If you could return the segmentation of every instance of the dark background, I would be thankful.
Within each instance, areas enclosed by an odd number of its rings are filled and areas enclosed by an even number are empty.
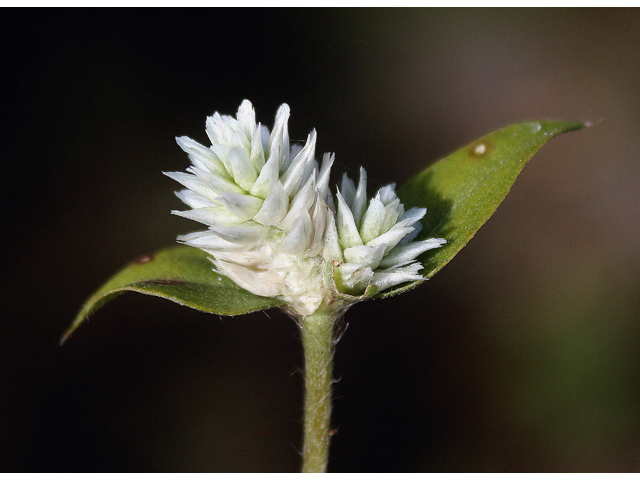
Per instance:
[[[172,192],[179,187],[160,172],[182,170],[189,164],[173,138],[182,134],[205,142],[204,119],[215,111],[233,115],[244,97],[253,101],[259,120],[271,126],[278,105],[289,102],[291,138],[303,140],[314,126],[319,131],[319,152],[336,151],[335,176],[367,166],[371,190],[394,180],[400,184],[438,158],[488,132],[514,122],[542,118],[604,120],[592,128],[552,140],[530,163],[497,213],[458,256],[431,281],[406,295],[357,305],[347,313],[348,328],[337,348],[332,471],[636,471],[640,469],[640,248],[640,35],[638,10],[79,10],[2,10],[4,68],[0,154],[2,161],[2,329],[0,344],[0,467],[7,471],[297,471],[301,438],[301,350],[295,324],[277,310],[227,319],[190,310],[160,299],[129,293],[106,305],[60,349],[57,341],[85,299],[114,272],[137,256],[174,244],[176,235],[199,229],[199,225],[168,213],[182,205]]]

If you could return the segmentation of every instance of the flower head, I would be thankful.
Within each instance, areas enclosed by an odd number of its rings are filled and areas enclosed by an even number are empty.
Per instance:
[[[446,243],[444,239],[434,238],[421,241],[412,241],[421,230],[420,221],[426,213],[426,208],[412,208],[405,212],[404,207],[395,193],[395,183],[380,188],[373,198],[367,203],[366,190],[367,179],[365,170],[361,166],[358,187],[345,173],[342,180],[342,190],[337,190],[337,212],[335,218],[331,220],[326,237],[325,250],[325,257],[334,261],[336,279],[344,291],[354,294],[362,293],[369,285],[373,285],[380,291],[405,282],[424,279],[418,272],[423,266],[415,259],[422,253]]]
[[[235,118],[216,113],[207,119],[206,132],[212,145],[206,147],[186,137],[177,137],[177,142],[193,162],[187,173],[175,172],[165,174],[187,187],[176,195],[192,209],[172,212],[207,225],[207,230],[178,237],[179,241],[208,252],[217,271],[256,295],[283,298],[298,315],[309,315],[334,296],[336,286],[343,293],[360,296],[370,284],[382,290],[404,282],[423,279],[418,273],[422,266],[414,260],[420,253],[445,243],[440,239],[412,242],[420,227],[419,220],[425,215],[426,209],[411,209],[405,212],[391,185],[383,188],[367,203],[365,172],[362,168],[358,188],[345,174],[335,206],[329,188],[329,178],[334,156],[326,153],[320,166],[315,158],[316,131],[310,133],[304,146],[290,145],[288,130],[289,107],[284,103],[278,110],[273,130],[256,123],[254,111],[250,101],[244,100]]]

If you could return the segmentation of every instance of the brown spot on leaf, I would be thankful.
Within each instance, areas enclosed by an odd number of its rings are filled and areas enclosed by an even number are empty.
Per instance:
[[[480,158],[487,154],[492,147],[491,142],[485,139],[481,139],[472,143],[468,148],[467,153],[469,157],[474,158]]]
[[[149,255],[145,255],[139,258],[134,262],[137,264],[142,264],[147,263],[153,260],[154,258],[154,256],[150,254]]]

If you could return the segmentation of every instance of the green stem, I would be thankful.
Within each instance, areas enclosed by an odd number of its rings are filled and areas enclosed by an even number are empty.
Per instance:
[[[332,404],[332,371],[334,340],[334,324],[341,312],[339,308],[324,307],[318,310],[313,314],[302,318],[299,322],[302,334],[305,364],[304,446],[303,447],[303,465],[302,472],[307,473],[319,473],[326,472],[328,459],[330,434],[330,424]]]

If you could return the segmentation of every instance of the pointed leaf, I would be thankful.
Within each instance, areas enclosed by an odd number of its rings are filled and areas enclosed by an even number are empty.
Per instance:
[[[506,196],[521,170],[531,157],[550,139],[562,133],[582,129],[590,124],[582,122],[535,121],[512,125],[484,136],[437,162],[410,180],[399,191],[399,195],[406,207],[427,207],[427,212],[422,221],[423,228],[417,238],[444,237],[448,242],[440,248],[428,251],[419,257],[424,267],[422,273],[425,278],[430,278],[452,259],[467,243],[494,212]],[[384,292],[378,297],[384,297],[400,293],[416,286],[423,281],[416,281],[393,290]]]
[[[223,315],[237,315],[261,310],[282,304],[278,299],[257,296],[241,288],[228,278],[213,271],[213,265],[204,251],[189,246],[175,246],[138,259],[127,266],[115,275],[92,295],[78,314],[72,325],[63,336],[62,343],[92,313],[106,303],[125,291],[133,291],[165,298],[175,302],[201,311]]]

